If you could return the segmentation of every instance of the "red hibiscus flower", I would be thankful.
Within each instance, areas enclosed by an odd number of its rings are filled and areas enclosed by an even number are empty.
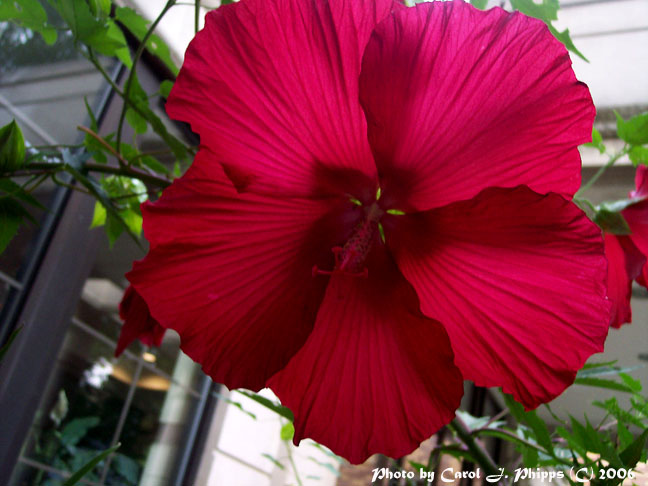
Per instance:
[[[629,194],[630,202],[620,213],[627,224],[629,234],[617,234],[607,231],[604,223],[605,253],[609,263],[608,272],[608,294],[613,306],[609,325],[619,329],[623,324],[632,322],[632,316],[630,304],[632,281],[637,280],[641,285],[646,286],[648,271],[647,259],[648,249],[648,167],[642,166],[636,171],[635,182],[636,189]]]
[[[151,316],[147,304],[135,290],[130,285],[125,292],[119,310],[120,317],[124,321],[115,352],[115,356],[119,356],[125,349],[129,345],[138,338],[146,346],[160,346],[166,330]]]
[[[295,414],[295,442],[310,436],[356,464],[376,452],[402,457],[451,419],[461,399],[463,378],[484,386],[500,386],[530,409],[553,398],[569,385],[588,356],[602,350],[610,319],[605,286],[606,264],[600,232],[570,200],[581,181],[577,145],[590,139],[594,110],[587,87],[575,80],[567,53],[540,21],[496,8],[483,13],[462,2],[434,2],[405,8],[389,0],[244,0],[209,13],[205,27],[192,42],[166,108],[173,118],[188,121],[201,138],[201,149],[188,173],[166,190],[158,202],[144,205],[144,231],[153,249],[127,276],[161,325],[179,332],[183,348],[218,383],[257,390],[268,385]]]

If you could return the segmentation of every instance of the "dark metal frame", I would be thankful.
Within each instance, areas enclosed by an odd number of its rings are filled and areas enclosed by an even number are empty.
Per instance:
[[[23,288],[11,290],[0,315],[0,344],[19,325],[24,326],[0,366],[0,477],[0,484],[8,484],[40,404],[41,393],[45,388],[69,326],[84,283],[95,261],[101,238],[101,232],[88,230],[93,216],[94,200],[86,195],[66,188],[58,188],[18,277]],[[175,486],[189,485],[197,473],[200,455],[216,403],[213,392],[215,386],[206,376],[201,387],[199,400],[187,428],[176,474],[171,484]],[[95,107],[100,126],[117,126],[122,104],[113,102],[113,90],[107,85]],[[141,68],[143,85],[147,78],[169,78],[169,72],[158,70],[159,64],[146,62]],[[124,70],[121,65],[113,71],[113,79],[117,82]]]

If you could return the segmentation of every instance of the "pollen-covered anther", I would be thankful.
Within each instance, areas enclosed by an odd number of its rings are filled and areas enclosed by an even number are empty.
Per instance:
[[[348,276],[366,278],[368,277],[368,270],[365,265],[365,261],[374,240],[377,228],[377,223],[374,218],[370,218],[357,226],[349,240],[342,247],[338,246],[331,248],[335,258],[335,264],[333,270],[321,270],[315,265],[312,270],[313,276],[322,275],[326,275],[343,274]]]

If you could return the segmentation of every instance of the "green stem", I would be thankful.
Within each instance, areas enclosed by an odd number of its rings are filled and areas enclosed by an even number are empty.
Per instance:
[[[194,22],[194,27],[195,33],[197,33],[199,29],[200,19],[200,6],[201,0],[195,0]]]
[[[464,422],[456,415],[454,420],[447,425],[451,428],[466,446],[481,467],[483,467],[487,475],[491,475],[500,476],[500,470],[485,449],[477,442]]]
[[[116,167],[103,164],[89,163],[85,163],[84,168],[92,172],[123,176],[138,179],[143,182],[152,184],[158,187],[165,188],[172,184],[168,179],[153,175],[132,167]],[[4,178],[39,175],[50,174],[55,174],[65,169],[65,164],[61,163],[31,163],[23,170],[6,173],[0,173],[0,178]]]
[[[593,185],[605,172],[609,168],[615,164],[627,151],[624,146],[624,149],[610,158],[606,164],[599,168],[597,172],[576,192],[575,197],[578,197],[582,193]]]
[[[166,4],[158,16],[154,21],[142,39],[134,55],[133,64],[126,82],[123,97],[125,100],[130,98],[132,84],[133,84],[136,72],[136,66],[143,52],[150,37],[152,36],[155,29],[165,14],[176,2],[176,0],[168,0]],[[126,112],[128,107],[126,101],[122,107],[117,130],[116,146],[118,150],[121,146],[122,133]]]
[[[293,457],[292,452],[289,441],[284,441],[284,443],[286,447],[287,452],[289,461],[294,472],[295,476],[295,478],[299,486],[303,486],[303,484],[300,477]]]

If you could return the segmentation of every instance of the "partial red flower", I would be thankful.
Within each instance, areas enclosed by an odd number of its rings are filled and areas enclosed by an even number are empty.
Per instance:
[[[608,296],[613,304],[610,325],[618,329],[623,324],[632,322],[632,315],[630,303],[632,291],[632,282],[635,280],[646,288],[648,272],[648,167],[640,166],[637,170],[635,177],[635,185],[636,189],[629,194],[630,202],[620,213],[627,224],[630,231],[629,235],[617,234],[605,230],[605,253],[609,263],[608,270]]]
[[[356,464],[377,451],[397,458],[409,452],[454,416],[467,378],[483,386],[500,386],[530,409],[559,395],[591,353],[602,351],[609,320],[602,238],[598,229],[570,200],[580,183],[578,144],[588,141],[595,112],[587,88],[575,80],[567,52],[540,21],[496,8],[483,13],[460,1],[425,3],[409,9],[388,0],[244,0],[209,13],[206,25],[191,44],[166,108],[173,118],[188,121],[201,138],[201,149],[191,168],[154,203],[143,205],[144,229],[152,250],[127,276],[161,325],[179,331],[183,348],[216,382],[257,390],[268,385],[295,414],[295,443],[310,436]]]
[[[131,285],[125,292],[119,308],[119,313],[123,323],[115,352],[115,356],[119,356],[132,342],[138,339],[144,344],[148,346],[160,346],[166,330],[151,316],[147,304]]]

